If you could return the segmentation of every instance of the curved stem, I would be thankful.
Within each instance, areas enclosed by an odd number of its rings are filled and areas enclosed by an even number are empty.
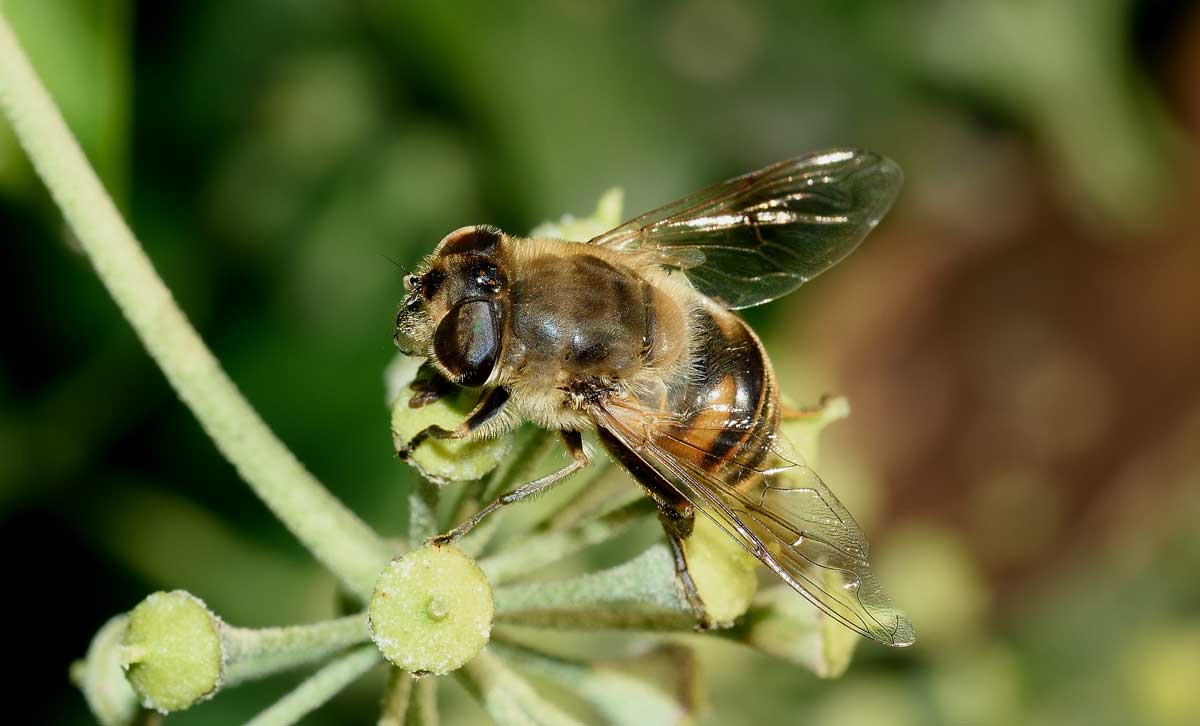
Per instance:
[[[474,659],[454,674],[462,684],[479,702],[494,722],[500,726],[572,726],[580,723],[557,706],[541,697],[524,678],[512,670],[488,651],[484,650]]]
[[[368,641],[370,637],[365,614],[361,613],[342,618],[305,625],[256,629],[235,627],[223,623],[220,630],[222,649],[226,662],[223,685],[230,685],[318,661],[350,646]]]
[[[316,672],[292,691],[247,723],[247,726],[288,726],[295,723],[324,703],[379,662],[381,658],[377,649],[371,644],[354,650]]]
[[[376,576],[392,555],[386,544],[315,479],[269,429],[231,381],[185,317],[106,192],[24,54],[7,22],[0,16],[0,104],[20,142],[106,287],[182,400],[187,404],[218,448],[262,500],[327,568],[364,600],[368,599]]]

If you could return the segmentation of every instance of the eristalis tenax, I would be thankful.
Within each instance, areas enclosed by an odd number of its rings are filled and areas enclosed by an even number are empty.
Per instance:
[[[858,150],[829,150],[785,161],[721,183],[629,221],[584,243],[514,237],[490,226],[463,227],[446,236],[404,283],[407,294],[395,322],[395,341],[403,353],[427,357],[436,379],[414,394],[416,406],[455,386],[482,389],[477,405],[456,429],[426,428],[398,450],[404,458],[426,439],[494,437],[526,421],[559,432],[572,460],[564,468],[511,490],[433,542],[451,543],[496,509],[542,491],[590,464],[580,434],[594,430],[603,448],[653,498],[673,553],[679,582],[702,627],[709,621],[689,572],[684,544],[699,511],[823,612],[863,635],[894,647],[914,642],[911,622],[892,606],[869,569],[866,538],[852,517],[820,479],[793,454],[777,431],[783,412],[772,365],[758,337],[733,310],[762,304],[788,294],[849,254],[888,211],[902,183],[900,168],[886,157]]]

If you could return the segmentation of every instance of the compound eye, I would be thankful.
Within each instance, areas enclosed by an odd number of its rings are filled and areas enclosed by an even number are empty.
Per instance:
[[[475,300],[462,303],[453,308],[439,324],[434,336],[434,351],[438,359],[459,384],[470,387],[481,386],[488,380],[499,356],[501,340],[500,317],[495,305],[489,301]]]
[[[403,279],[403,285],[405,290],[410,292],[416,289],[420,286],[420,278],[414,274],[408,274]]]
[[[425,275],[418,277],[413,281],[416,288],[425,299],[431,300],[434,296],[441,288],[446,279],[446,275],[442,270],[434,268],[428,271]]]

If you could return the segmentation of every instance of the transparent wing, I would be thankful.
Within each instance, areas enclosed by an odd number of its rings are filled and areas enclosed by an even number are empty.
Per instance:
[[[724,182],[640,216],[590,241],[594,244],[621,249],[636,248],[658,252],[665,263],[683,268],[697,289],[731,309],[755,306],[785,295],[832,266],[850,253],[889,210],[903,181],[898,165],[881,155],[858,150],[829,150],[787,160]]]
[[[895,608],[870,569],[867,542],[857,523],[815,473],[790,452],[781,440],[764,442],[747,439],[745,446],[769,445],[772,452],[766,463],[739,465],[733,456],[730,465],[743,467],[741,482],[731,485],[709,473],[691,457],[679,452],[687,443],[671,434],[671,415],[641,411],[616,403],[597,407],[592,414],[602,426],[663,477],[696,508],[808,600],[831,617],[864,636],[891,646],[903,647],[915,642],[915,631],[904,613]]]

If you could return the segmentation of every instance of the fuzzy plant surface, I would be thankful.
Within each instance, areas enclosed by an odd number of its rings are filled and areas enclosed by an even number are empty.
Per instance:
[[[497,724],[673,724],[693,721],[704,700],[697,691],[696,658],[686,643],[662,635],[692,633],[696,620],[678,586],[669,550],[661,541],[610,565],[548,578],[556,566],[618,539],[655,515],[651,502],[615,467],[596,466],[563,485],[571,496],[550,497],[490,518],[454,546],[432,547],[424,543],[492,499],[547,469],[555,440],[546,432],[527,427],[496,439],[478,442],[434,441],[416,451],[411,462],[422,474],[412,487],[407,537],[402,543],[379,535],[323,487],[280,442],[238,390],[183,314],[96,176],[5,21],[0,15],[0,107],[100,278],[182,401],[251,489],[324,567],[339,579],[354,612],[333,620],[255,629],[232,626],[205,605],[202,593],[158,592],[104,624],[70,672],[99,723],[111,726],[147,723],[219,695],[222,690],[288,669],[312,668],[309,678],[251,721],[259,726],[293,724],[374,668],[390,669],[379,724],[438,724],[437,690],[443,677],[456,678]],[[731,638],[831,678],[844,672],[858,639],[780,583],[760,588],[756,561],[701,517],[687,545],[697,587],[711,617],[725,627],[703,637]],[[420,361],[399,356],[384,374],[394,436],[401,442],[431,423],[451,427],[462,419],[478,394],[465,391],[414,410],[406,405]],[[621,658],[564,657],[541,649],[539,632],[628,630],[630,646]],[[534,234],[584,240],[621,222],[622,193],[616,189],[602,196],[594,215],[542,225]],[[849,411],[843,399],[834,399],[783,429],[812,463],[820,430]]]

